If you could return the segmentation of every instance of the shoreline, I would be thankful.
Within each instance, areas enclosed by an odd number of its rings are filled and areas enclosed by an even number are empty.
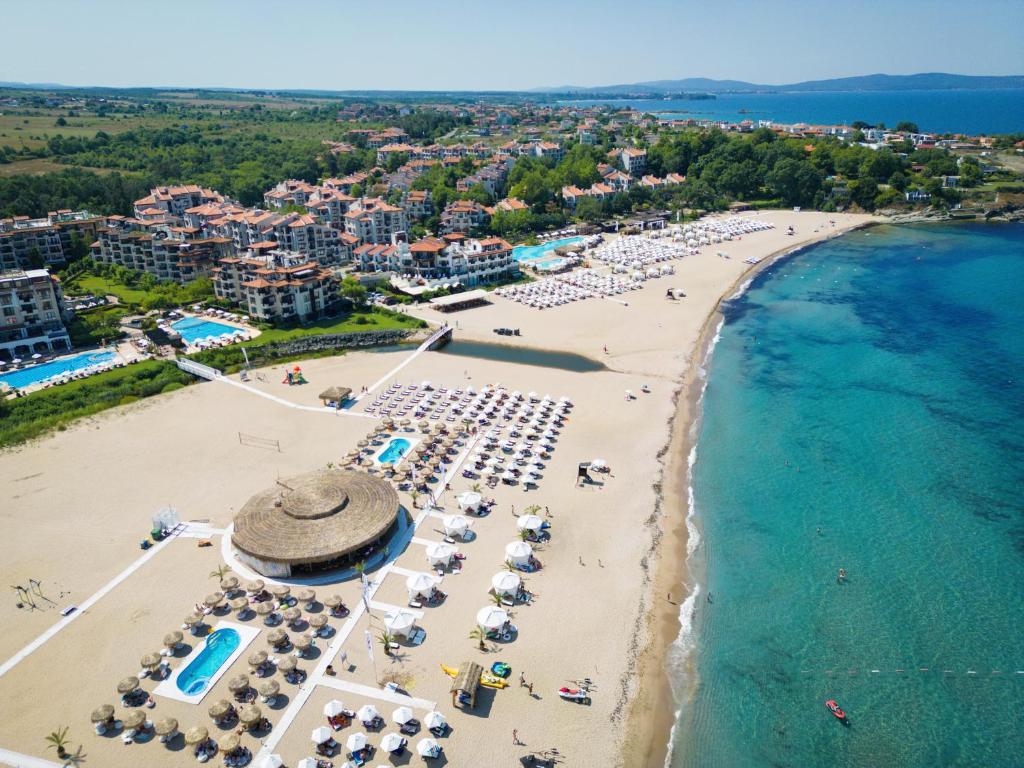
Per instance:
[[[619,764],[647,768],[664,768],[671,757],[670,747],[681,704],[668,673],[669,654],[681,630],[681,612],[700,586],[692,578],[689,536],[691,472],[690,457],[696,448],[701,415],[701,403],[717,335],[724,321],[721,303],[742,295],[759,275],[771,267],[813,246],[854,231],[890,222],[886,220],[873,220],[856,224],[837,232],[832,232],[810,242],[774,251],[742,273],[718,299],[706,317],[692,349],[686,353],[687,364],[673,398],[675,408],[670,425],[668,441],[657,455],[661,470],[655,484],[657,501],[651,522],[654,527],[649,555],[654,559],[635,637],[645,636],[633,668],[637,688],[627,702],[624,731],[632,735],[622,742]],[[692,672],[691,653],[683,661]],[[691,682],[685,698],[691,697],[695,680]],[[663,593],[673,598],[662,602],[657,596]]]

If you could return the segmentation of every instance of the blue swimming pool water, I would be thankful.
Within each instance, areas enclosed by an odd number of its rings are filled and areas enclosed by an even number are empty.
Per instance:
[[[192,696],[203,692],[209,684],[211,679],[231,655],[239,646],[241,638],[236,630],[228,628],[215,631],[206,638],[204,649],[181,671],[176,680],[177,688],[184,694]]]
[[[390,441],[386,447],[377,457],[378,463],[396,463],[402,459],[408,452],[412,445],[409,440],[402,438],[395,438]]]
[[[79,370],[94,365],[110,362],[116,358],[116,354],[113,350],[93,353],[86,353],[40,364],[0,376],[0,382],[6,383],[12,387],[21,388],[43,381],[54,376]]]
[[[517,261],[532,261],[540,259],[549,254],[559,247],[576,243],[583,240],[583,236],[572,236],[551,241],[535,246],[516,246],[513,250],[513,258]]]
[[[201,339],[235,333],[238,329],[224,324],[199,318],[186,318],[170,324],[172,328],[179,333],[185,342],[192,344]]]

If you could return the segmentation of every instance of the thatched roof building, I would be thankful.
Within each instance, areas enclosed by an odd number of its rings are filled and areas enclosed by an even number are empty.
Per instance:
[[[294,570],[307,571],[343,567],[347,561],[386,536],[396,523],[400,507],[397,494],[389,482],[363,473],[332,469],[323,469],[283,480],[253,496],[235,517],[232,542],[243,561],[267,576],[290,576]]]

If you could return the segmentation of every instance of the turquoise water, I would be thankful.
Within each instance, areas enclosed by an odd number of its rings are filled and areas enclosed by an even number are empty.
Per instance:
[[[534,246],[517,246],[513,248],[513,258],[517,261],[531,261],[543,258],[559,247],[579,242],[584,238],[581,236],[573,236],[554,240]]]
[[[671,766],[828,766],[1019,766],[1024,764],[1024,730],[1019,723],[1024,692],[1024,585],[1024,340],[1024,225],[957,225],[877,227],[816,246],[769,270],[744,296],[725,305],[726,320],[711,362],[693,478],[695,518],[703,539],[692,560],[702,589],[695,601],[692,699],[683,704]],[[823,706],[834,697],[851,718],[844,728]],[[836,583],[840,566],[849,573],[846,584]]]
[[[798,92],[718,94],[715,100],[617,100],[609,102],[600,99],[562,102],[583,105],[602,103],[625,106],[673,118],[688,118],[738,121],[745,120],[770,120],[783,123],[846,124],[861,120],[874,124],[880,121],[891,127],[904,120],[915,121],[921,130],[931,132],[962,132],[971,134],[1011,133],[1024,130],[1024,91],[1017,89],[991,90],[940,90],[832,92],[803,93]]]
[[[240,636],[236,630],[229,628],[216,630],[207,637],[204,647],[200,652],[177,677],[176,686],[185,695],[197,695],[205,690],[213,677],[240,644]]]
[[[378,463],[397,463],[406,455],[411,447],[411,442],[403,438],[395,438],[390,440],[386,447],[377,457]]]
[[[239,329],[224,324],[198,318],[186,318],[170,324],[172,328],[179,333],[185,342],[192,344],[201,339],[237,333]]]
[[[118,356],[112,350],[93,353],[84,353],[79,355],[51,361],[6,374],[0,375],[0,382],[6,383],[12,387],[21,388],[43,381],[54,376],[72,372],[95,365],[109,363]]]

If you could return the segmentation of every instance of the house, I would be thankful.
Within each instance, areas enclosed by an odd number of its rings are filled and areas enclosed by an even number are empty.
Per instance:
[[[434,211],[432,196],[430,190],[411,190],[406,193],[403,206],[407,215],[410,219],[424,219],[433,215]]]
[[[98,230],[96,240],[90,247],[92,257],[95,261],[151,274],[158,279],[182,284],[201,277],[210,276],[219,258],[234,254],[233,241],[228,237],[206,235],[203,231],[188,227],[175,227],[162,222],[150,222],[124,217],[108,217],[106,225]]]
[[[441,233],[461,233],[466,234],[484,227],[489,223],[491,216],[491,211],[475,201],[465,200],[457,200],[448,204],[441,215]]]
[[[529,210],[529,206],[524,202],[517,198],[506,198],[497,202],[494,207],[495,212],[501,211],[510,212],[524,211]]]
[[[561,192],[563,200],[568,207],[574,209],[576,206],[579,200],[587,194],[585,191],[575,186],[563,186]]]
[[[614,149],[609,152],[609,157],[619,161],[624,172],[634,177],[638,177],[642,174],[646,167],[647,154],[646,150],[630,147],[619,149]]]
[[[25,270],[7,270],[0,273],[0,360],[25,359],[36,353],[48,353],[71,350],[70,336],[63,322],[67,312],[58,280],[45,269],[29,269]]]
[[[909,202],[926,202],[931,200],[931,194],[921,189],[912,189],[905,192],[905,199]]]
[[[398,273],[408,280],[425,281],[440,281],[466,286],[503,282],[518,276],[518,264],[513,257],[512,245],[500,238],[463,238],[450,235],[443,238],[428,237],[406,246],[404,244],[391,254],[390,271]]]

